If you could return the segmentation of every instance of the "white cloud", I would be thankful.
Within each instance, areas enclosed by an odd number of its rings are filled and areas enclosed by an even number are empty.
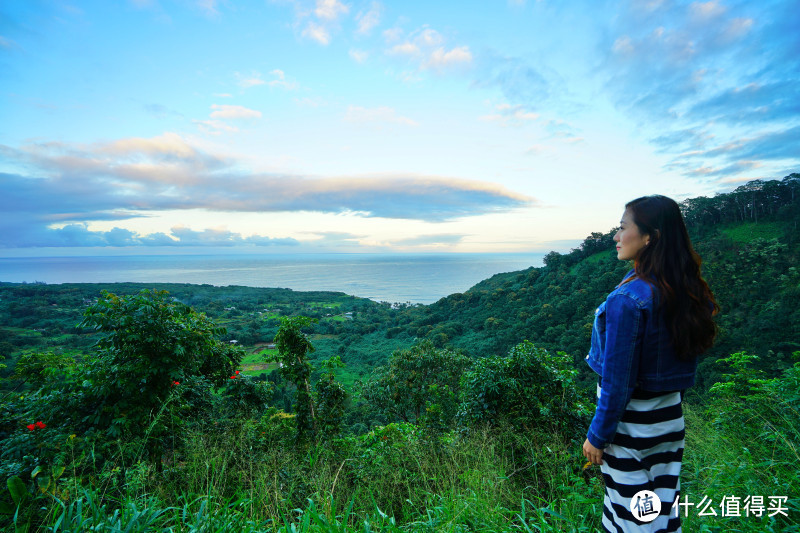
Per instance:
[[[242,74],[238,72],[235,72],[235,76],[237,80],[238,85],[245,89],[256,86],[265,84],[266,83],[262,78],[261,74],[254,71],[249,74]]]
[[[386,50],[387,55],[404,56],[412,60],[418,61],[418,69],[423,70],[431,70],[440,72],[470,66],[473,61],[473,54],[467,45],[449,48],[445,46],[445,38],[437,31],[424,25],[402,42],[397,42],[402,36],[402,31],[398,29],[386,30],[384,34],[387,44],[395,43]]]
[[[428,59],[424,64],[424,68],[428,68],[436,70],[441,70],[453,67],[465,66],[471,64],[473,57],[471,52],[468,46],[461,46],[447,51],[443,48],[439,48],[433,51]]]
[[[337,0],[317,0],[316,7],[314,11],[315,14],[319,19],[333,21],[339,18],[340,16],[349,12],[349,6],[342,3]]]
[[[9,215],[0,221],[0,230],[7,231],[12,223],[23,231],[43,230],[55,223],[84,224],[93,221],[112,221],[151,216],[159,212],[204,210],[218,212],[246,213],[287,212],[354,213],[358,216],[422,220],[436,222],[497,212],[535,204],[535,199],[490,182],[419,174],[388,174],[328,177],[242,172],[237,160],[202,151],[177,134],[165,134],[159,137],[123,139],[90,145],[44,142],[15,149],[0,145],[6,157],[30,169],[30,175],[0,174],[0,211]],[[391,120],[408,121],[391,110],[354,108],[357,118],[387,117]],[[113,238],[124,240],[132,236],[121,234]]]
[[[239,131],[238,127],[231,124],[226,121],[240,121],[253,120],[262,118],[262,113],[259,111],[236,105],[211,104],[210,108],[212,110],[207,120],[193,120],[200,130],[211,135],[219,135],[223,133],[233,133]]]
[[[280,87],[289,90],[295,90],[298,86],[296,81],[287,78],[285,72],[280,69],[275,69],[269,72],[272,79],[266,81],[260,71],[252,71],[248,74],[243,74],[239,72],[235,72],[235,76],[240,87],[247,89],[255,86],[266,85],[272,87]]]
[[[409,118],[399,115],[394,109],[387,107],[367,108],[351,105],[348,108],[344,118],[345,121],[355,123],[364,123],[373,122],[401,124],[411,126],[418,126],[417,122]]]
[[[409,42],[405,42],[394,46],[390,49],[389,49],[388,53],[394,55],[399,55],[416,56],[421,54],[420,48],[415,44]]]
[[[313,97],[315,98],[307,97],[301,98],[295,98],[294,100],[297,105],[301,107],[307,107],[316,108],[325,105],[325,102],[319,97]]]
[[[262,113],[259,111],[250,109],[242,106],[232,105],[222,105],[214,104],[210,107],[213,111],[210,115],[210,119],[253,119],[262,117]]]
[[[424,47],[432,47],[440,45],[443,41],[443,37],[438,32],[434,30],[429,28],[425,28],[415,37],[415,42]]]
[[[527,110],[523,105],[513,105],[505,103],[495,106],[496,113],[480,117],[482,121],[498,122],[505,126],[512,125],[519,125],[525,122],[535,121],[540,118],[540,114]]]
[[[303,30],[302,35],[318,42],[323,45],[328,45],[332,39],[327,28],[314,22],[308,22],[307,27]]]
[[[210,120],[193,120],[194,123],[203,131],[211,135],[218,135],[224,132],[230,133],[239,131],[238,128],[230,125],[221,120],[216,120],[212,119]]]
[[[737,41],[750,32],[753,27],[754,23],[753,19],[749,18],[734,18],[728,25],[721,35],[721,40],[725,43]]]
[[[140,154],[152,158],[164,158],[193,159],[199,156],[199,152],[185,141],[180,135],[172,132],[166,132],[159,136],[148,138],[133,137],[115,141],[96,147],[96,151],[104,156],[125,157],[131,154]]]
[[[297,88],[298,84],[294,81],[286,78],[285,72],[279,69],[274,69],[269,73],[274,77],[266,84],[271,87],[279,87],[283,88],[287,90],[293,90]]]
[[[689,12],[692,17],[703,22],[707,22],[724,14],[726,11],[725,7],[721,5],[717,2],[713,0],[706,2],[694,2],[689,7]]]
[[[206,15],[211,16],[215,16],[219,14],[217,7],[217,0],[197,0],[196,4]]]
[[[358,25],[356,33],[364,35],[369,34],[373,28],[375,28],[380,22],[382,7],[378,2],[373,2],[369,10],[365,12],[359,12],[356,18]]]
[[[301,36],[312,40],[324,46],[330,44],[334,34],[340,30],[342,18],[350,12],[350,6],[338,0],[316,0],[313,9],[308,9],[307,0],[287,0],[296,6],[295,14],[296,14],[295,28],[302,28]]]
[[[404,32],[401,28],[394,27],[396,28],[391,28],[383,31],[382,34],[386,43],[388,44],[399,41],[402,37]]]
[[[366,51],[354,49],[349,49],[349,55],[352,59],[358,63],[362,64],[366,61],[368,57],[368,53]]]
[[[620,54],[631,54],[634,50],[633,44],[629,36],[622,36],[616,39],[612,47],[613,52]]]

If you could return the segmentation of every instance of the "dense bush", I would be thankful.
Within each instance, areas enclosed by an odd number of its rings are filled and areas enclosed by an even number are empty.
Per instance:
[[[463,400],[458,415],[462,427],[471,427],[482,424],[507,425],[519,431],[530,431],[536,429],[546,432],[558,431],[567,434],[580,435],[593,412],[592,400],[576,387],[575,378],[577,373],[569,356],[561,352],[553,354],[526,341],[512,348],[506,357],[488,357],[477,360],[463,378],[462,393]]]

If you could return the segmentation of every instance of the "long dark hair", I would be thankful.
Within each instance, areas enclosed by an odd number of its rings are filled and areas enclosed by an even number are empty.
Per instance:
[[[689,360],[703,353],[712,346],[717,332],[717,326],[712,318],[718,311],[718,306],[708,285],[701,276],[700,269],[702,260],[693,248],[678,204],[670,198],[658,194],[634,199],[625,206],[642,235],[649,235],[649,243],[640,250],[635,259],[634,268],[637,277],[652,283],[659,289],[662,307],[675,352],[680,359]]]

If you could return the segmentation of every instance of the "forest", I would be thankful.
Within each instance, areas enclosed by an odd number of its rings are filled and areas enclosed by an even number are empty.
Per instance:
[[[543,266],[497,275],[427,306],[376,302],[339,293],[179,284],[0,284],[0,458],[0,526],[18,531],[599,531],[604,483],[597,467],[586,467],[580,450],[594,407],[595,376],[585,364],[595,309],[632,266],[616,259],[612,230],[591,234],[569,254],[548,253]],[[751,181],[728,193],[685,200],[680,204],[695,247],[704,261],[702,271],[720,305],[718,342],[700,360],[697,384],[685,397],[687,444],[681,481],[684,495],[695,507],[680,509],[686,531],[800,531],[800,305],[799,239],[800,173],[779,180]]]

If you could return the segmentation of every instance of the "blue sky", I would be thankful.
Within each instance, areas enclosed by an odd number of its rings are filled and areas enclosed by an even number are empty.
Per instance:
[[[132,0],[84,2],[8,0],[0,6],[0,254],[149,253],[224,249],[254,252],[535,252],[570,249],[590,233],[614,227],[627,200],[655,192],[680,199],[730,190],[749,180],[782,178],[800,167],[800,12],[796,1],[729,2],[615,1],[560,2],[543,0],[428,2],[317,0]]]

